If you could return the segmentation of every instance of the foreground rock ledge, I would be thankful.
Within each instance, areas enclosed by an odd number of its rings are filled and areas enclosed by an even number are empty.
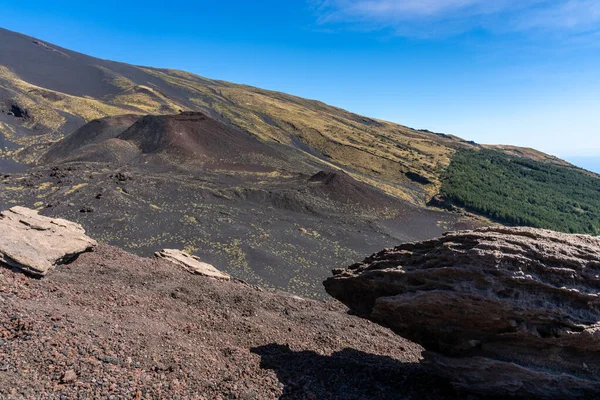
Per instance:
[[[211,265],[203,262],[197,257],[186,253],[180,250],[172,249],[164,249],[154,254],[158,258],[164,259],[186,270],[191,273],[195,274],[223,280],[230,280],[230,276],[227,274],[220,271]]]
[[[397,333],[422,345],[427,349],[424,362],[452,380],[456,386],[486,395],[553,399],[572,398],[594,398],[600,394],[600,240],[586,235],[571,235],[530,228],[492,228],[449,233],[440,238],[418,243],[410,243],[382,251],[346,269],[334,270],[334,276],[324,282],[327,292],[344,303],[358,314],[389,327]]]
[[[97,245],[96,241],[85,235],[85,231],[81,225],[62,219],[40,216],[36,211],[23,207],[17,206],[7,210],[0,212],[0,263],[15,267],[33,275],[44,276],[56,266],[70,261],[83,252],[89,251]]]

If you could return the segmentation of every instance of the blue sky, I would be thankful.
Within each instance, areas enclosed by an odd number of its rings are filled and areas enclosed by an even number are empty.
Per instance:
[[[95,56],[137,64],[183,69],[205,76],[258,86],[316,99],[366,115],[401,123],[409,126],[453,134],[482,143],[505,143],[532,147],[567,158],[600,157],[600,0],[383,0],[187,1],[121,1],[107,0],[100,2],[29,0],[25,3],[0,0],[0,26],[34,36],[59,45]]]

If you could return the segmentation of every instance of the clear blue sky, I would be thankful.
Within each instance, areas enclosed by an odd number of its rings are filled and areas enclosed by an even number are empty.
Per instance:
[[[205,76],[277,90],[319,100],[373,117],[394,121],[413,127],[454,134],[483,143],[504,143],[534,147],[564,157],[600,155],[600,0],[344,0],[188,1],[123,1],[105,0],[101,2],[30,0],[26,2],[0,0],[0,26],[34,36],[65,47],[99,57],[137,64],[183,69]]]

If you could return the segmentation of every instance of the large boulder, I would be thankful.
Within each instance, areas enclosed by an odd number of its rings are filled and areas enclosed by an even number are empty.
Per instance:
[[[52,270],[55,266],[69,262],[82,252],[88,251],[97,245],[96,241],[85,235],[85,231],[81,225],[62,219],[45,217],[38,215],[37,211],[17,206],[0,212],[0,263],[17,268],[34,275],[43,276]]]
[[[344,303],[356,313],[391,328],[394,332],[425,346],[424,362],[453,381],[456,386],[488,396],[555,399],[574,398],[598,398],[600,392],[600,240],[590,236],[565,234],[530,228],[491,227],[477,230],[448,233],[440,238],[423,242],[406,244],[374,254],[362,262],[343,269],[334,270],[334,276],[324,282],[327,292]]]
[[[164,249],[155,253],[155,257],[166,260],[176,265],[193,274],[200,275],[223,280],[230,280],[230,276],[227,274],[220,271],[211,265],[203,262],[197,257],[180,250],[174,249]]]

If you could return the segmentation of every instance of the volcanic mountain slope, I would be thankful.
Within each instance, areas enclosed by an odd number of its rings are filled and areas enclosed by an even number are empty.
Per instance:
[[[53,145],[41,158],[40,164],[54,164],[72,161],[109,162],[114,167],[130,162],[145,163],[151,161],[169,163],[174,166],[184,163],[189,166],[197,165],[210,166],[215,169],[245,169],[258,168],[269,172],[278,167],[299,169],[286,159],[293,158],[292,152],[299,157],[307,158],[302,152],[288,148],[287,155],[276,149],[274,144],[264,143],[252,135],[222,123],[198,112],[187,112],[174,115],[156,116],[150,115],[142,117],[130,116],[107,117],[90,122],[69,136]]]
[[[0,29],[0,142],[4,147],[0,155],[0,166],[5,170],[18,168],[14,161],[33,163],[54,142],[94,119],[125,114],[172,114],[184,110],[198,111],[250,133],[265,141],[291,146],[309,154],[393,195],[423,205],[439,192],[441,175],[457,149],[478,149],[479,145],[453,136],[415,129],[358,115],[320,102],[238,84],[204,78],[182,71],[136,66],[99,59],[58,47],[41,40]],[[524,157],[571,167],[562,161],[534,150],[500,146],[499,150]],[[129,155],[131,149],[122,149],[119,143],[113,142],[110,150],[120,150]]]
[[[234,276],[265,287],[275,287],[305,296],[320,298],[325,296],[321,283],[331,268],[353,262],[383,246],[438,236],[446,229],[458,229],[477,226],[481,223],[459,214],[428,210],[389,196],[339,171],[320,172],[315,165],[303,173],[280,169],[269,171],[246,167],[227,169],[204,168],[194,173],[159,162],[145,162],[141,156],[115,170],[112,164],[93,162],[72,162],[45,167],[36,167],[22,174],[5,175],[0,182],[0,207],[7,208],[13,205],[22,205],[39,209],[43,215],[58,216],[81,223],[92,237],[147,257],[161,248],[183,248]]]
[[[362,182],[359,182],[343,171],[327,172],[321,171],[309,178],[309,186],[315,194],[325,197],[333,201],[343,203],[353,203],[363,207],[382,208],[387,207],[392,208],[397,207],[399,201],[376,190],[372,187]]]
[[[183,110],[201,111],[230,125],[236,126],[266,141],[290,145],[354,173],[361,174],[363,179],[397,196],[409,198],[422,203],[437,189],[439,171],[449,162],[454,149],[473,145],[453,136],[415,130],[399,125],[357,115],[319,102],[242,85],[208,79],[180,71],[134,66],[95,58],[67,50],[31,37],[0,29],[0,129],[5,139],[14,144],[13,149],[5,149],[5,156],[28,162],[34,161],[53,142],[93,119],[122,114],[171,114]],[[431,185],[423,185],[410,178],[421,175],[431,181]]]
[[[208,169],[215,171],[237,171],[250,175],[254,173],[267,173],[279,177],[280,181],[292,180],[300,192],[323,202],[336,203],[383,211],[402,208],[403,202],[363,182],[358,181],[343,170],[332,171],[330,164],[292,147],[262,141],[247,133],[227,125],[198,112],[184,112],[174,115],[137,117],[128,115],[94,120],[52,146],[39,163],[50,165],[66,165],[73,162],[107,163],[112,169],[129,165],[145,168],[160,165],[165,173],[203,173]],[[201,165],[201,170],[193,168]],[[314,174],[307,179],[306,174]]]
[[[136,144],[144,154],[161,153],[167,153],[188,158],[193,158],[199,161],[209,161],[217,162],[222,159],[226,164],[238,159],[241,163],[249,157],[258,156],[277,158],[281,156],[254,137],[241,131],[229,127],[200,113],[189,112],[171,116],[148,116],[144,117],[117,137]]]
[[[76,158],[89,147],[93,147],[102,143],[110,139],[114,139],[138,120],[140,116],[133,114],[110,117],[106,117],[91,121],[67,136],[67,138],[56,143],[44,154],[40,161],[42,163],[54,163],[65,160]]]
[[[30,169],[27,173],[5,176],[0,185],[0,207],[18,204],[41,209],[43,214],[62,217],[80,222],[93,237],[147,257],[161,248],[183,248],[235,276],[263,286],[280,288],[306,296],[323,297],[322,282],[332,266],[343,265],[386,244],[435,237],[445,229],[477,226],[480,222],[463,215],[425,209],[389,195],[306,153],[288,146],[261,141],[255,137],[198,113],[185,113],[168,116],[145,116],[132,123],[131,117],[110,117],[90,123],[53,146],[43,159],[46,165]]]

